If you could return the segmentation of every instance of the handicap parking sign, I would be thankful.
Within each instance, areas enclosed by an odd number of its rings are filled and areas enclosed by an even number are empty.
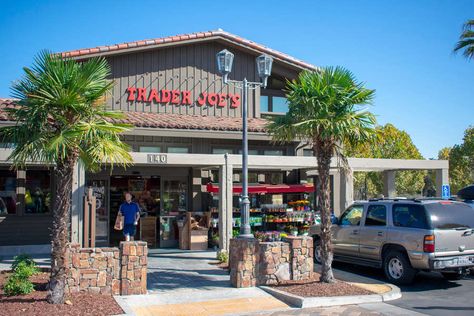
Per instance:
[[[448,185],[442,185],[442,199],[449,199],[451,195],[450,194],[450,186]]]

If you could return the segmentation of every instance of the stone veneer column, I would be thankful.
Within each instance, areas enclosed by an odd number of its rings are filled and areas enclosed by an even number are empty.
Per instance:
[[[142,241],[132,241],[130,242],[121,242],[120,246],[121,282],[121,295],[146,294],[147,292],[147,256],[148,252],[147,243]]]
[[[147,293],[147,242],[135,241],[133,242],[121,242],[120,248],[81,248],[79,244],[69,244],[66,253],[66,258],[65,262],[67,269],[66,291],[69,293],[80,292],[99,294],[126,295]]]
[[[232,286],[238,288],[249,287],[253,287],[257,285],[258,261],[259,263],[258,252],[259,241],[255,239],[243,239],[235,238],[230,240],[230,254],[229,258],[230,278]]]
[[[285,241],[289,242],[291,263],[291,280],[303,280],[310,279],[313,273],[314,264],[313,259],[313,241],[312,237],[306,236],[300,236],[296,237],[288,236]]]

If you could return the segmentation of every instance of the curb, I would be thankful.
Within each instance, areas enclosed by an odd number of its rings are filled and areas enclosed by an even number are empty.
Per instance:
[[[390,284],[385,284],[392,289],[386,293],[380,294],[363,295],[349,296],[315,297],[303,297],[279,290],[266,286],[260,286],[260,288],[280,300],[291,306],[301,308],[326,307],[344,305],[350,305],[368,303],[376,303],[389,301],[401,298],[401,290],[397,286]]]

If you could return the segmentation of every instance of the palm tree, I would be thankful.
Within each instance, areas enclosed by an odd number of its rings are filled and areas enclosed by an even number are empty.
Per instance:
[[[51,265],[48,302],[61,305],[64,301],[66,269],[64,260],[67,244],[70,236],[69,227],[72,187],[73,169],[79,160],[89,169],[96,169],[105,163],[126,165],[132,162],[128,146],[121,141],[119,134],[129,129],[128,125],[112,123],[113,119],[122,118],[122,113],[107,111],[101,102],[114,83],[107,79],[110,73],[110,68],[104,58],[96,58],[80,63],[70,59],[65,59],[60,55],[42,51],[35,59],[32,68],[24,67],[24,76],[12,86],[13,97],[18,98],[17,106],[8,110],[10,116],[17,124],[0,129],[1,138],[15,145],[9,158],[13,161],[15,168],[25,168],[26,162],[37,161],[53,164],[57,187],[55,194],[53,213]]]
[[[463,29],[463,31],[460,36],[459,40],[456,45],[454,49],[454,52],[459,52],[457,51],[463,50],[463,54],[467,59],[471,59],[474,58],[474,20],[469,20],[464,24]]]
[[[329,175],[331,163],[333,158],[347,171],[347,162],[342,152],[341,144],[346,142],[354,144],[370,140],[375,133],[376,120],[372,113],[360,109],[358,105],[371,104],[375,91],[364,88],[362,83],[358,83],[351,72],[341,67],[328,67],[315,71],[306,71],[301,73],[297,79],[287,83],[287,94],[289,105],[289,109],[285,116],[274,117],[269,125],[269,130],[275,142],[287,142],[299,139],[307,142],[311,145],[316,158],[319,177],[316,190],[318,204],[321,211],[321,249],[322,265],[321,282],[331,283],[335,281],[331,267],[333,258],[331,236],[331,221]]]

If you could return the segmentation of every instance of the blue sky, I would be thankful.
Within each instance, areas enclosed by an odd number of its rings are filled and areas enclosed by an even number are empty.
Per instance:
[[[268,46],[319,66],[342,65],[353,71],[359,80],[364,81],[367,87],[376,89],[376,100],[372,110],[377,116],[380,124],[391,123],[409,133],[425,158],[436,157],[440,148],[462,142],[463,130],[474,123],[474,63],[451,53],[459,35],[463,21],[474,18],[474,0],[365,1],[361,0],[323,1],[136,1],[3,1],[0,13],[0,97],[10,96],[10,83],[21,75],[21,66],[30,65],[35,54],[43,48],[59,51],[221,28],[227,31]]]

